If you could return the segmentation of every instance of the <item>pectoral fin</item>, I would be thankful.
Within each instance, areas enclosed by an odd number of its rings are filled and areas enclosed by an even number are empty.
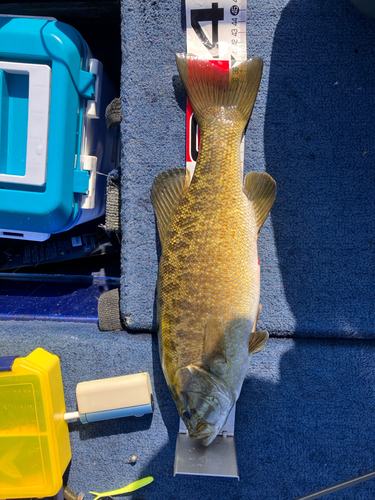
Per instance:
[[[224,332],[223,328],[221,324],[217,319],[213,317],[209,317],[206,324],[205,328],[204,349],[204,361],[206,366],[211,367],[218,363],[226,363],[225,346]]]
[[[190,173],[184,169],[175,168],[161,172],[154,180],[151,190],[151,199],[156,215],[160,240],[163,245],[167,233],[174,215],[179,204],[190,184]]]
[[[245,175],[244,191],[252,205],[255,212],[258,231],[260,230],[267,217],[270,210],[271,209],[276,197],[276,183],[272,177],[269,174],[252,171]]]
[[[264,330],[262,331],[253,332],[250,337],[249,346],[249,355],[254,354],[261,351],[265,348],[265,345],[269,337],[268,331]]]

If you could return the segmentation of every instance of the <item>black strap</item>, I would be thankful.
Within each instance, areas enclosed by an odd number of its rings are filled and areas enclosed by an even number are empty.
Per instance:
[[[106,204],[105,230],[109,232],[115,232],[117,233],[121,231],[121,220],[120,216],[121,208],[121,177],[119,168],[116,168],[110,172],[107,179]],[[107,128],[110,129],[120,124],[121,120],[121,98],[115,98],[106,108],[105,116]]]
[[[109,175],[107,181],[106,203],[105,226],[105,230],[109,232],[114,232],[118,233],[121,232],[121,219],[120,215],[121,211],[121,189],[120,174],[119,170],[115,169]]]
[[[121,123],[121,99],[119,98],[115,98],[107,107],[105,112],[106,124],[107,128],[110,129],[116,126]]]
[[[98,306],[99,328],[102,331],[116,331],[123,330],[123,327],[120,314],[120,303],[119,290],[118,288],[105,292],[99,297]]]

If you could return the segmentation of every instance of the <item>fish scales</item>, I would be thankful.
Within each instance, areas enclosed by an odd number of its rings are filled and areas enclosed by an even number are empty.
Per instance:
[[[240,157],[240,144],[243,131],[249,118],[259,85],[262,67],[261,59],[242,67],[245,98],[241,97],[241,89],[231,85],[232,73],[215,68],[209,63],[181,56],[177,63],[201,131],[200,150],[192,182],[186,180],[184,188],[176,191],[176,183],[169,190],[167,182],[163,194],[158,193],[159,185],[154,183],[152,197],[158,221],[164,216],[163,228],[159,227],[163,238],[157,291],[158,299],[159,347],[163,371],[180,413],[186,424],[192,437],[204,437],[203,444],[209,444],[219,431],[239,395],[248,367],[249,342],[257,319],[260,285],[257,243],[259,228],[259,216],[250,199],[251,195],[244,190]],[[163,203],[174,207],[168,221]],[[263,186],[250,192],[265,194]],[[169,180],[182,175],[176,170]]]
[[[174,358],[168,369],[172,371],[191,362],[192,358],[198,359],[202,358],[204,326],[209,316],[216,316],[226,325],[233,316],[240,317],[254,316],[258,306],[253,299],[260,293],[255,283],[257,259],[256,237],[257,231],[254,217],[242,188],[241,169],[239,154],[240,132],[228,130],[225,124],[212,124],[207,135],[203,128],[201,140],[201,149],[194,176],[186,196],[175,214],[160,266],[161,282],[159,286],[161,330],[161,343],[164,347],[165,355]],[[189,342],[189,350],[184,342],[178,343],[178,348],[168,353],[168,338],[175,335],[186,337]],[[169,285],[177,283],[178,288],[170,295]],[[212,141],[211,136],[215,126],[217,132]],[[169,327],[163,328],[165,318]],[[222,142],[223,147],[217,147],[217,143]]]

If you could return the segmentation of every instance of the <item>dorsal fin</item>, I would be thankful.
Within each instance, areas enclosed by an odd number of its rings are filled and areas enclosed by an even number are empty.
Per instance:
[[[261,351],[265,348],[265,345],[269,337],[269,333],[265,330],[261,330],[263,331],[259,331],[251,333],[249,344],[249,354],[254,354]]]
[[[207,321],[205,326],[204,349],[204,364],[210,367],[218,363],[226,363],[225,346],[224,331],[222,326],[218,320],[214,317],[210,316]]]
[[[271,209],[276,197],[276,183],[272,177],[269,174],[252,171],[245,175],[244,191],[253,206],[255,212],[258,231],[260,230],[267,217],[270,210]]]
[[[184,169],[176,168],[164,171],[157,175],[153,183],[151,190],[151,201],[154,207],[155,213],[157,219],[158,231],[162,246],[174,215],[179,204],[190,184],[190,173]]]

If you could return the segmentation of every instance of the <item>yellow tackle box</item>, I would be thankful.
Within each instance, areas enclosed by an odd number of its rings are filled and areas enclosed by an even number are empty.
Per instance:
[[[62,487],[62,476],[71,459],[71,453],[68,426],[64,420],[65,404],[59,358],[41,348],[38,348],[26,357],[0,357],[0,499],[27,498],[42,498],[56,495]]]

